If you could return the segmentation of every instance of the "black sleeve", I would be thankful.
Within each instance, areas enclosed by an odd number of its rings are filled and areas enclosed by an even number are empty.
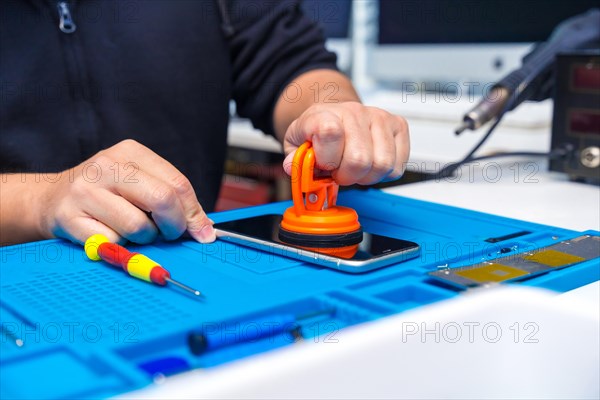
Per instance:
[[[272,116],[275,104],[283,90],[294,78],[307,71],[319,68],[336,69],[336,55],[326,50],[323,34],[319,26],[313,22],[301,11],[300,0],[262,0],[258,1],[236,0],[218,0],[223,22],[223,29],[228,39],[231,53],[233,78],[233,98],[236,102],[238,115],[251,119],[254,126],[266,133],[274,135]]]

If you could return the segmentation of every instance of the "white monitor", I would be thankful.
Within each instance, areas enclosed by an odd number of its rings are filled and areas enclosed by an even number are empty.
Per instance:
[[[452,85],[472,86],[472,92],[479,93],[486,83],[493,83],[521,65],[521,58],[531,50],[534,43],[546,40],[557,25],[568,18],[598,6],[598,0],[487,0],[483,1],[465,0],[379,0],[374,3],[374,43],[369,52],[367,72],[379,84],[391,89],[402,89],[406,82],[415,82],[428,91],[452,91]]]

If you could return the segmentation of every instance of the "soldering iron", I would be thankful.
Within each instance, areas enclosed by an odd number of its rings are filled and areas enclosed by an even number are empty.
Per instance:
[[[553,67],[556,56],[560,53],[580,49],[598,47],[600,43],[600,9],[592,9],[585,13],[578,15],[566,20],[557,26],[547,41],[540,44],[529,54],[524,59],[521,67],[513,71],[494,85],[489,93],[474,107],[464,115],[463,122],[454,132],[458,135],[467,129],[475,130],[495,118],[513,109],[526,100],[533,100],[540,101],[550,97],[554,83],[554,74]]]

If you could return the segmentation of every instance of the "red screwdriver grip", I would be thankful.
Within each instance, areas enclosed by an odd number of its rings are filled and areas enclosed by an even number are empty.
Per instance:
[[[152,282],[159,285],[164,286],[168,283],[167,282],[166,278],[170,278],[170,274],[166,269],[161,266],[158,265],[153,268],[152,269],[150,273],[150,278]]]
[[[125,271],[129,273],[129,262],[133,256],[137,255],[140,253],[131,252],[122,246],[114,243],[106,242],[99,245],[98,250],[98,254],[101,258],[101,259],[114,266],[120,267]],[[165,286],[167,283],[167,278],[170,278],[170,273],[160,265],[156,264],[150,271],[149,277],[152,282],[158,285]],[[152,262],[149,258],[148,261]]]
[[[114,266],[117,266],[123,268],[123,270],[127,271],[128,262],[136,253],[131,252],[126,249],[118,244],[106,242],[99,245],[98,250],[98,254],[101,258],[101,259]]]

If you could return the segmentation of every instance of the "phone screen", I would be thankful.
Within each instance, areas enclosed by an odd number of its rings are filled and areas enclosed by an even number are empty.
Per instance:
[[[301,247],[295,246],[284,242],[279,239],[279,228],[282,216],[278,214],[269,214],[214,224],[221,238],[236,238],[236,242],[263,249],[270,244],[274,244],[280,249],[292,249],[284,255],[305,260],[328,266],[334,258],[337,264],[347,264],[356,267],[365,266],[375,261],[387,260],[386,265],[391,263],[400,262],[417,256],[419,251],[419,245],[413,242],[372,233],[367,231],[363,231],[363,239],[359,246],[357,253],[352,258],[346,259],[330,256],[324,256]],[[252,246],[253,243],[261,246]],[[318,262],[324,259],[327,262]],[[377,266],[382,266],[380,261]],[[245,239],[250,243],[245,243]],[[308,257],[305,253],[310,253]]]

